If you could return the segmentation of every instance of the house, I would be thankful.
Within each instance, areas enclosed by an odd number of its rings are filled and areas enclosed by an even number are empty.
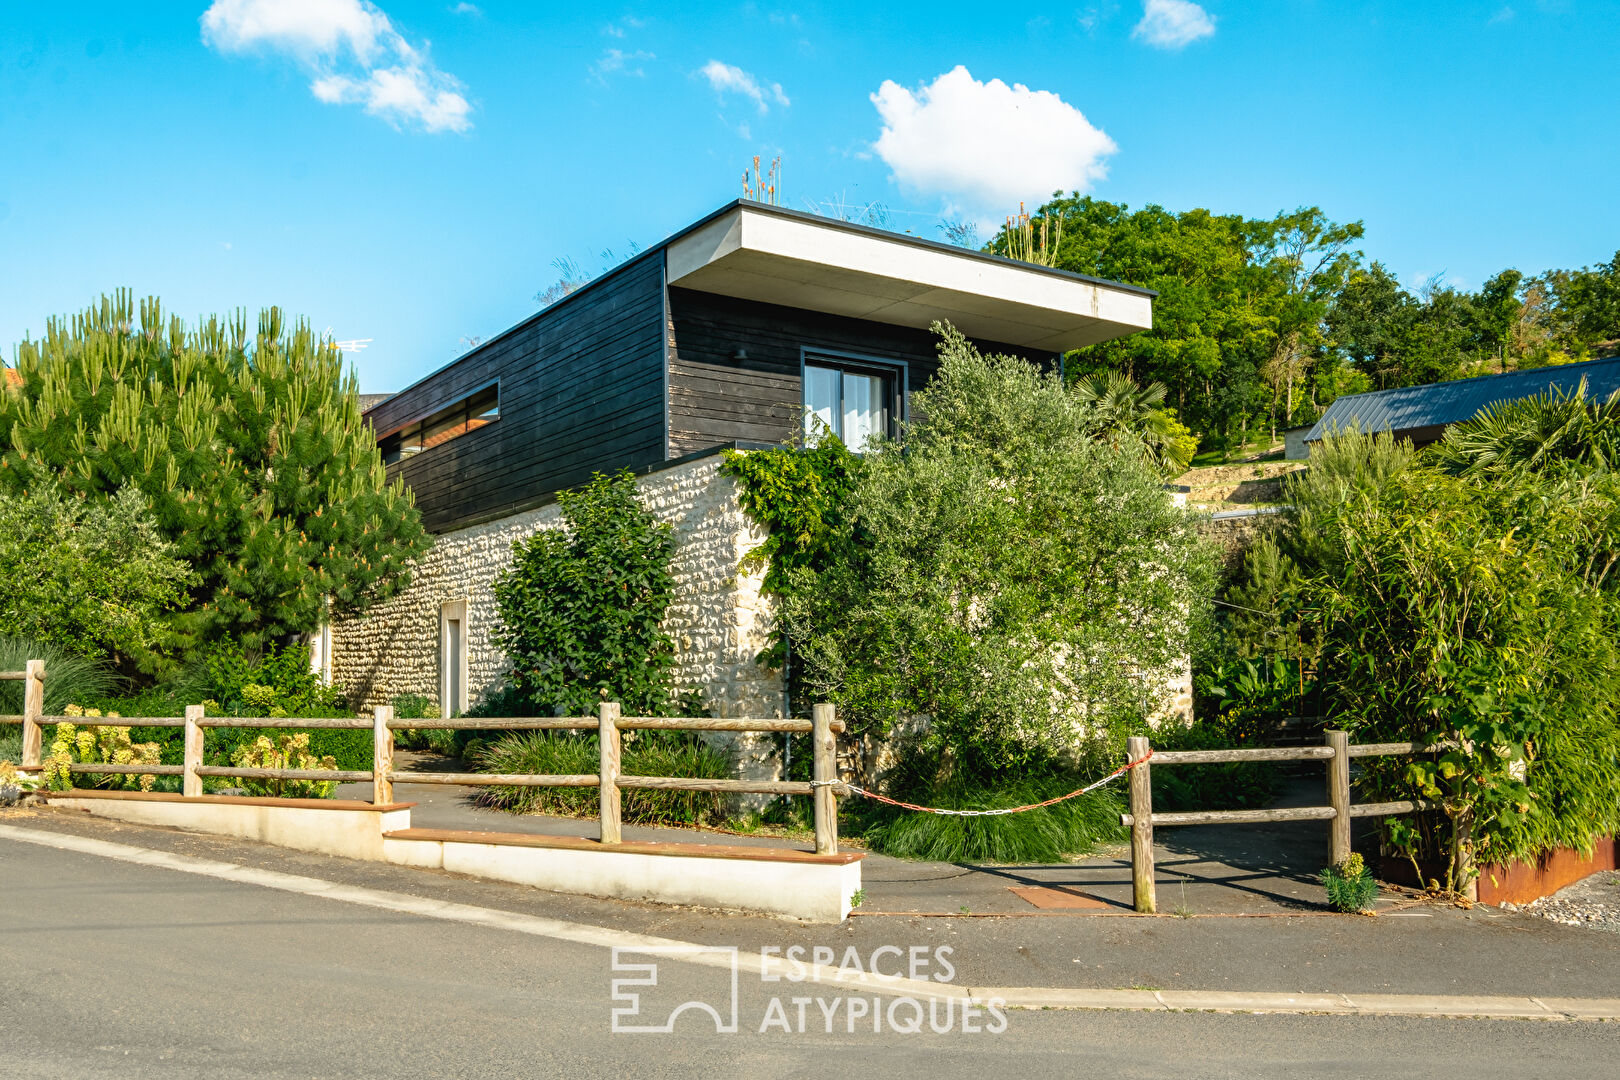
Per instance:
[[[1603,399],[1620,388],[1620,356],[1610,358],[1346,396],[1335,400],[1304,438],[1307,448],[1335,431],[1354,429],[1368,433],[1388,432],[1420,448],[1441,439],[1447,426],[1474,418],[1486,406],[1552,392],[1573,393],[1585,379],[1588,398]]]
[[[490,583],[509,561],[512,543],[557,521],[556,493],[622,467],[636,471],[644,504],[675,527],[677,596],[665,622],[677,649],[676,677],[684,687],[701,687],[712,712],[734,716],[782,716],[783,677],[754,663],[772,635],[769,605],[759,594],[760,575],[738,571],[742,557],[764,539],[740,509],[731,479],[720,472],[723,449],[787,443],[816,415],[853,446],[892,432],[937,366],[933,321],[948,320],[986,348],[1056,365],[1062,352],[1150,327],[1152,292],[745,200],[724,206],[369,410],[390,475],[404,478],[435,541],[405,592],[358,619],[331,627],[331,677],[374,706],[406,692],[433,697],[448,717],[500,683],[504,660],[489,635],[498,618]]]

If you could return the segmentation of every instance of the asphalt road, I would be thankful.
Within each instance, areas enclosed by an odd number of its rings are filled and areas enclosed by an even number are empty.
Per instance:
[[[334,901],[0,839],[0,1077],[529,1077],[724,1076],[1021,1077],[1086,1073],[1112,1077],[1404,1077],[1437,1071],[1474,1077],[1587,1077],[1606,1073],[1620,1051],[1620,1024],[1359,1017],[1013,1011],[1003,1017],[920,1014],[923,1032],[900,1033],[918,1013],[884,1000],[881,1032],[851,993],[826,987],[763,983],[744,972],[737,984],[737,1034],[720,1034],[711,1015],[688,1009],[667,1033],[614,1033],[614,1009],[626,1010],[620,1024],[655,1026],[687,1000],[708,1003],[729,1023],[731,986],[725,970],[624,952],[616,974],[610,949],[366,908]],[[611,980],[635,978],[649,960],[659,968],[657,986],[621,987],[616,1002]]]

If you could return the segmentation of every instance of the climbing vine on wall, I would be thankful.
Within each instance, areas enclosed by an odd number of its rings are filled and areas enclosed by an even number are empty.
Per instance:
[[[745,566],[766,568],[762,592],[782,597],[790,588],[795,569],[820,569],[835,546],[850,534],[846,510],[861,459],[835,437],[826,435],[814,448],[784,447],[765,450],[727,451],[723,471],[737,479],[740,506],[769,533],[768,538],[746,559]],[[780,642],[760,655],[760,661],[770,666],[781,666],[787,644]]]

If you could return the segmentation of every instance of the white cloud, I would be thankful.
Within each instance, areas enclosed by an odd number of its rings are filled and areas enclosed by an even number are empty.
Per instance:
[[[336,55],[346,47],[362,64],[374,57],[380,40],[394,33],[387,16],[366,0],[216,0],[201,18],[204,40],[223,52],[243,51],[261,46],[310,58]]]
[[[359,80],[344,76],[329,76],[316,79],[310,88],[318,99],[329,104],[361,104],[367,113],[384,119],[398,126],[418,123],[426,132],[465,131],[470,127],[470,105],[463,96],[438,85],[434,75],[416,65],[373,69],[365,80]]]
[[[428,132],[469,130],[472,107],[456,78],[439,70],[395,29],[385,12],[367,0],[215,0],[201,18],[203,41],[224,54],[262,50],[290,55],[311,71],[311,94],[326,104],[360,104],[366,111],[399,127],[415,127]],[[461,4],[455,11],[478,11],[472,4]]]
[[[886,79],[872,98],[884,125],[873,148],[903,188],[943,197],[952,213],[972,215],[981,224],[990,225],[1014,210],[1021,200],[1042,200],[1057,190],[1086,190],[1106,175],[1106,158],[1118,149],[1110,137],[1089,122],[1082,112],[1053,93],[995,79],[980,83],[961,65],[914,92]]]
[[[646,25],[645,20],[627,15],[602,27],[603,34],[617,38],[625,38],[627,31],[639,29]]]
[[[771,103],[789,107],[790,101],[779,83],[764,83],[751,74],[735,66],[711,59],[699,72],[717,93],[723,96],[729,93],[739,94],[753,101],[762,115],[768,113]]]
[[[1143,17],[1133,30],[1133,36],[1156,48],[1175,50],[1215,33],[1215,19],[1198,4],[1187,0],[1145,0]]]
[[[482,17],[483,13],[482,9],[475,4],[463,1],[450,8],[451,13],[459,15],[466,15],[476,17]]]
[[[590,68],[592,74],[600,81],[605,82],[609,75],[622,74],[640,77],[646,75],[641,62],[656,59],[655,53],[643,50],[638,50],[631,52],[615,48],[609,48],[604,51],[602,55]]]

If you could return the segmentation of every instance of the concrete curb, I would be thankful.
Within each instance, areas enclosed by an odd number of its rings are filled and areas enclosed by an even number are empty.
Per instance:
[[[1105,990],[1007,987],[971,990],[972,1001],[983,1004],[995,999],[1009,1008],[1046,1009],[1165,1011],[1200,1011],[1267,1014],[1395,1015],[1443,1018],[1497,1018],[1551,1020],[1620,1020],[1620,999],[1588,999],[1543,997],[1247,992],[1184,990]]]
[[[1020,1009],[1179,1011],[1273,1014],[1313,1014],[1550,1020],[1620,1020],[1620,998],[1589,998],[1253,992],[1129,989],[1086,989],[1023,987],[977,988],[806,964],[794,980],[871,993],[945,999]],[[724,957],[721,949],[598,926],[436,900],[73,835],[0,825],[0,838],[401,913],[609,948],[622,948],[659,953],[672,961],[745,970],[752,974],[786,976],[799,970],[780,958],[751,953]]]

